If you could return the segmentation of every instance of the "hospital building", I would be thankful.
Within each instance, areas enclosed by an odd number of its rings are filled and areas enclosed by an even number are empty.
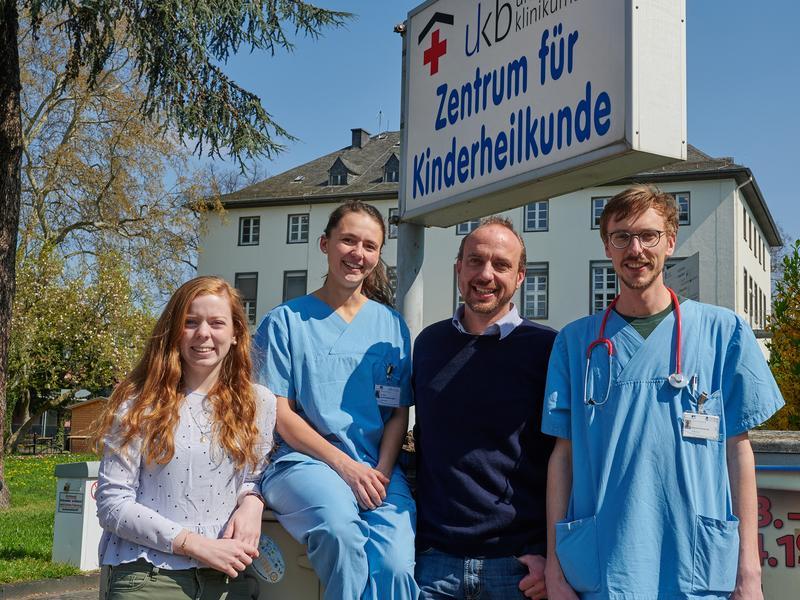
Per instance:
[[[675,253],[667,265],[666,280],[680,295],[729,308],[741,315],[757,331],[763,329],[770,311],[770,248],[782,244],[779,233],[752,171],[728,157],[712,157],[689,145],[687,160],[607,184],[539,201],[498,213],[510,219],[525,241],[527,249],[527,274],[515,300],[523,316],[558,329],[576,318],[605,309],[617,293],[618,283],[599,236],[599,217],[607,200],[633,183],[651,183],[676,197],[680,221]],[[400,131],[372,135],[360,128],[352,129],[349,144],[312,161],[222,197],[225,216],[211,216],[202,240],[197,273],[221,275],[242,292],[250,322],[256,325],[268,310],[284,301],[320,287],[327,263],[317,244],[330,212],[341,202],[355,198],[376,205],[386,218],[388,237],[383,254],[392,281],[396,283],[397,227],[391,223],[397,217],[400,173]],[[478,225],[477,219],[446,228],[427,228],[425,235],[425,254],[423,272],[425,325],[451,316],[459,301],[453,264],[461,238]]]

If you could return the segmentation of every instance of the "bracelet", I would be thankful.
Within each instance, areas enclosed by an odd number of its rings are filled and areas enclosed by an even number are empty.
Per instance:
[[[260,500],[265,509],[266,507],[266,502],[262,496],[256,492],[247,492],[244,497],[253,496]]]
[[[184,536],[183,540],[178,549],[179,550],[179,554],[183,555],[188,556],[188,553],[186,553],[185,548],[188,539],[191,532],[187,531],[186,535]]]

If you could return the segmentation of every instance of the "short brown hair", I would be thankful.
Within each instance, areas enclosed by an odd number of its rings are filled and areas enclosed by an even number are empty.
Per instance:
[[[631,216],[639,216],[650,208],[654,208],[664,218],[666,234],[671,235],[677,234],[678,226],[678,209],[674,198],[671,194],[663,192],[654,186],[639,184],[631,187],[613,196],[606,205],[600,218],[600,235],[604,242],[607,241],[609,220],[621,220]]]
[[[499,225],[509,230],[514,235],[521,245],[521,253],[518,268],[519,272],[525,270],[527,260],[526,247],[523,239],[515,229],[511,220],[505,217],[495,215],[491,215],[482,219],[477,227],[462,238],[457,255],[457,260],[462,260],[464,247],[467,240],[474,232],[483,227],[494,225]]]

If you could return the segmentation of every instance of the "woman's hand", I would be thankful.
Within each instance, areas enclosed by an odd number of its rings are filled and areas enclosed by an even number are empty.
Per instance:
[[[255,495],[247,495],[243,499],[232,515],[221,538],[238,540],[257,548],[259,543],[264,505],[261,499]]]
[[[389,479],[384,474],[368,465],[358,462],[345,456],[335,469],[351,489],[359,505],[363,509],[372,510],[381,505],[386,495],[386,487],[389,483]]]
[[[181,552],[185,555],[195,559],[207,566],[234,578],[250,564],[252,563],[252,559],[258,555],[257,548],[240,540],[232,539],[211,539],[195,533],[189,533]]]

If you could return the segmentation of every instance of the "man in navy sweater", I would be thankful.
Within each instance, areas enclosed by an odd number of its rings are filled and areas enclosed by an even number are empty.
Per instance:
[[[525,278],[526,255],[523,241],[506,218],[490,217],[462,240],[456,264],[459,290],[465,302],[452,318],[429,326],[417,338],[414,350],[414,383],[416,407],[417,501],[418,510],[416,576],[423,600],[444,598],[493,600],[497,599],[546,597],[544,578],[546,539],[545,490],[548,459],[553,439],[539,433],[547,364],[556,331],[521,318],[511,299]]]

